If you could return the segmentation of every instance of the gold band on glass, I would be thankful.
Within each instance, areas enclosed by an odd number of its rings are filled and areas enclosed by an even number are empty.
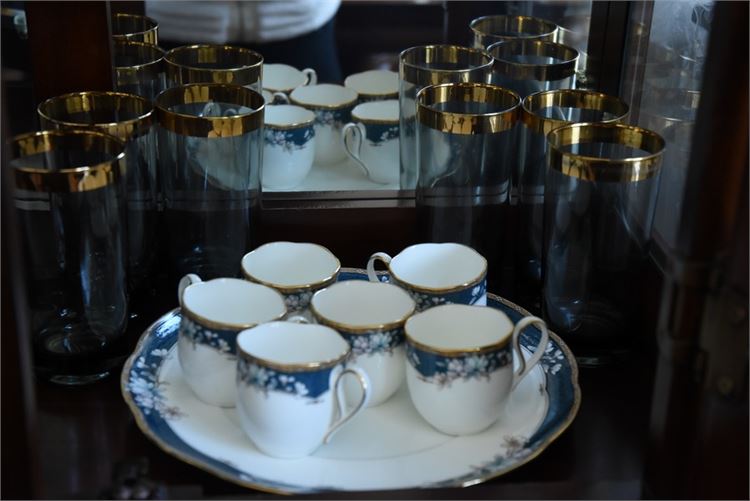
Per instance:
[[[483,50],[452,45],[431,45],[412,47],[401,52],[399,58],[399,65],[400,79],[420,87],[455,82],[484,82],[488,80],[492,67],[492,57]],[[458,69],[448,69],[444,66],[451,66]]]
[[[130,14],[118,13],[113,16],[112,21],[112,36],[113,40],[124,40],[141,42],[153,45],[158,45],[158,23],[151,18],[144,16]]]
[[[535,133],[546,135],[553,130],[561,126],[571,123],[570,121],[547,117],[540,114],[540,111],[551,107],[593,110],[609,114],[613,118],[601,119],[600,123],[619,122],[625,119],[629,113],[629,106],[620,98],[592,91],[564,89],[539,92],[527,96],[522,103],[521,119],[527,128]]]
[[[41,124],[43,129],[83,128],[98,130],[117,137],[125,141],[135,136],[139,136],[147,132],[153,123],[153,105],[149,100],[136,95],[118,92],[89,91],[70,93],[48,99],[40,104],[37,109]]]
[[[647,179],[655,175],[659,170],[665,145],[663,138],[652,131],[634,126],[619,124],[587,123],[565,125],[554,130],[547,135],[548,151],[548,164],[550,168],[558,171],[565,175],[588,181],[619,182],[632,182]],[[648,152],[646,156],[611,159],[581,155],[566,151],[569,146],[587,143],[616,144]]]
[[[347,348],[345,352],[334,358],[329,360],[305,363],[285,363],[277,362],[261,358],[250,354],[245,351],[238,345],[237,352],[240,357],[254,364],[284,372],[304,372],[333,367],[342,363],[350,356],[351,349]]]
[[[577,49],[549,41],[518,39],[495,43],[486,49],[494,59],[493,70],[494,74],[515,80],[555,81],[570,77],[575,73],[576,65],[579,55]],[[558,61],[553,63],[528,63],[520,62],[515,58],[519,56],[530,56],[550,58]]]
[[[539,18],[523,16],[495,15],[493,16],[485,16],[472,20],[469,26],[474,34],[474,47],[485,48],[496,42],[515,39],[529,39],[554,41],[559,27],[554,23]]]
[[[494,85],[479,83],[454,83],[426,87],[417,93],[417,122],[439,131],[447,133],[468,135],[473,134],[496,133],[511,129],[518,120],[521,100],[515,92]],[[442,111],[435,106],[447,102],[462,103],[481,103],[496,111],[485,113],[462,113]]]
[[[265,101],[261,94],[245,87],[233,85],[215,84],[190,84],[165,90],[156,99],[155,105],[157,120],[160,126],[177,134],[188,136],[214,138],[240,136],[260,128],[263,124]],[[176,112],[171,109],[178,105],[208,103],[216,102],[228,105],[250,108],[250,112],[231,116],[211,117],[203,117]]]
[[[261,82],[263,57],[255,51],[243,48],[223,45],[192,45],[178,47],[167,52],[165,56],[167,79],[177,85],[182,85],[194,83],[210,83],[229,84],[243,86],[252,85]]]
[[[113,46],[114,54],[116,81],[117,85],[136,84],[148,80],[156,79],[164,70],[164,51],[158,47],[147,43],[124,40],[114,40]]]
[[[124,144],[120,139],[104,133],[90,130],[62,130],[60,131],[45,131],[20,135],[11,139],[10,143],[13,159],[11,163],[15,172],[16,189],[41,192],[71,193],[97,190],[125,178],[126,170]],[[78,165],[66,167],[55,166],[54,170],[36,166],[24,166],[24,157],[66,150],[80,152],[98,152],[110,158],[93,165],[85,166]]]

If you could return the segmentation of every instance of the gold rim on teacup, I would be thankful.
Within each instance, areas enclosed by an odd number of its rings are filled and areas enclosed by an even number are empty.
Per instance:
[[[154,104],[158,123],[164,128],[181,135],[212,138],[240,136],[260,128],[263,124],[264,119],[265,101],[261,94],[245,87],[225,84],[188,84],[164,90],[156,99]],[[171,111],[171,107],[177,105],[209,102],[218,102],[250,108],[251,112],[231,116],[209,117],[192,115]]]
[[[496,15],[478,17],[470,22],[469,26],[475,37],[480,40],[484,48],[494,42],[514,39],[551,40],[555,39],[558,27],[555,23],[539,18],[526,16]]]
[[[158,45],[158,23],[150,17],[138,15],[121,13],[116,13],[112,19],[112,38],[115,40],[128,40],[142,42],[153,45]]]
[[[538,92],[530,95],[523,100],[522,107],[521,119],[526,126],[534,132],[546,135],[553,130],[572,122],[565,120],[545,117],[538,114],[539,111],[550,107],[572,108],[599,111],[611,114],[613,118],[601,121],[601,123],[620,122],[629,115],[629,107],[622,99],[598,92],[578,89],[564,89]]]
[[[607,123],[577,123],[563,126],[552,131],[547,135],[549,167],[566,175],[588,181],[619,182],[632,182],[651,178],[659,171],[665,146],[664,138],[652,131],[635,126]],[[574,154],[564,150],[571,144],[596,143],[617,144],[646,151],[647,155],[641,156],[611,159]]]
[[[384,93],[363,93],[358,91],[352,87],[349,87],[356,91],[360,99],[371,100],[379,100],[398,99],[398,91],[394,92]]]
[[[84,192],[99,189],[125,178],[127,168],[124,149],[125,143],[117,137],[90,129],[66,129],[27,133],[13,137],[10,142],[13,158],[10,163],[15,172],[16,189],[43,192],[60,192],[65,193]],[[50,152],[64,146],[73,147],[79,150],[100,152],[113,155],[112,159],[88,166],[82,166],[53,170],[36,167],[14,166],[23,163],[23,157]]]
[[[351,349],[348,345],[345,352],[335,358],[323,361],[304,363],[288,364],[276,362],[252,355],[243,350],[238,343],[237,350],[239,356],[251,362],[280,371],[287,372],[304,372],[333,367],[342,363],[351,355]]]
[[[355,98],[342,104],[330,105],[308,103],[297,99],[290,94],[289,99],[292,104],[303,107],[310,110],[338,110],[350,107],[356,106],[358,100],[358,96],[355,91],[351,89],[355,94]]]
[[[310,243],[309,244],[320,248],[326,251],[329,255],[335,259],[336,263],[336,268],[332,275],[318,281],[311,283],[296,285],[281,285],[259,279],[246,271],[245,267],[241,265],[242,271],[247,280],[267,286],[283,293],[292,293],[320,287],[325,287],[335,282],[341,268],[340,260],[328,249],[320,244]],[[255,249],[242,257],[250,256],[259,249]],[[273,242],[276,243],[292,243],[290,242]]]
[[[142,79],[141,75],[147,75],[152,78],[157,78],[159,74],[163,71],[163,60],[165,53],[162,49],[155,45],[142,42],[127,40],[118,40],[114,40],[113,46],[115,61],[118,56],[127,56],[137,58],[138,64],[123,66],[114,66],[118,85],[133,83],[140,83]]]
[[[433,129],[446,133],[470,135],[475,134],[494,133],[510,130],[517,123],[521,101],[520,96],[511,90],[485,83],[451,83],[425,87],[417,93],[417,121]],[[484,113],[461,113],[442,111],[433,106],[448,101],[489,103],[504,108],[499,111]]]
[[[242,86],[260,84],[263,64],[263,56],[252,50],[240,47],[225,45],[198,44],[177,47],[167,52],[164,59],[166,64],[167,79],[178,84],[197,83],[215,83],[237,85]],[[215,68],[194,66],[200,63],[220,63],[231,67]]]
[[[44,128],[48,128],[46,121],[58,128],[95,129],[126,140],[135,135],[140,135],[147,132],[153,123],[153,105],[148,99],[132,94],[108,91],[87,91],[70,93],[49,98],[38,105],[37,110]],[[70,114],[94,112],[98,111],[117,113],[122,112],[128,112],[133,114],[136,118],[111,122],[93,123],[75,122],[70,120]]]
[[[401,52],[399,56],[400,78],[411,84],[422,86],[434,85],[459,81],[465,82],[480,81],[485,81],[492,68],[493,59],[485,50],[454,45],[428,45],[408,48]],[[448,69],[430,68],[424,64],[436,61],[455,64],[461,64],[469,67],[459,69]]]
[[[271,123],[266,119],[264,126],[275,130],[292,130],[306,127],[313,126],[315,122],[315,118],[314,114],[312,118],[300,122],[296,122],[289,124],[279,125]],[[271,106],[280,106],[273,104],[268,104],[267,111],[269,110]],[[307,108],[303,108],[312,113],[314,113],[311,110],[307,110]]]
[[[554,81],[563,79],[574,75],[579,54],[577,50],[571,47],[549,41],[522,39],[516,39],[496,43],[488,47],[488,51],[494,60],[493,73],[510,79],[521,80]],[[510,58],[523,55],[531,55],[552,58],[558,61],[546,64],[532,63],[525,63],[516,61]]]
[[[497,342],[477,347],[465,348],[457,348],[447,349],[430,346],[415,340],[408,332],[408,324],[408,319],[404,327],[404,333],[407,342],[422,351],[445,356],[463,356],[481,354],[497,350],[504,348],[511,343],[513,336],[513,328],[504,338]],[[513,322],[502,312],[496,309],[483,306],[463,305],[458,306],[467,306],[471,308],[482,308],[482,311],[492,311],[492,314],[499,314],[510,322],[513,327]],[[414,317],[428,313],[433,310],[427,310],[423,312],[417,313]]]
[[[379,125],[399,125],[399,119],[397,118],[391,120],[385,119],[376,119],[359,116],[352,110],[352,121],[360,122],[366,125],[368,124]]]
[[[287,313],[283,296],[277,291],[271,288],[272,291],[277,295],[283,307],[281,313],[275,317],[265,320],[252,323],[239,323],[223,322],[209,319],[189,309],[184,303],[180,306],[182,314],[193,321],[211,329],[239,331],[252,328],[264,323],[281,320]],[[208,282],[197,282],[186,287],[185,290],[195,285],[204,284]]]

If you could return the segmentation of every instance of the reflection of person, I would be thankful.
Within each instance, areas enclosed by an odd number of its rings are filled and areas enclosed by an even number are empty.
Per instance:
[[[260,53],[268,63],[286,63],[299,69],[310,67],[316,70],[319,81],[339,83],[343,79],[336,47],[334,33],[334,18],[342,0],[307,0],[213,1],[209,2],[146,0],[146,15],[156,20],[159,25],[160,46],[167,49],[186,44],[201,43],[228,44],[247,47]]]

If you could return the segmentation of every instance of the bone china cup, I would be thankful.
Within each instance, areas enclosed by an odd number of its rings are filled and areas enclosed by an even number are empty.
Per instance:
[[[190,274],[182,278],[178,287],[178,296],[182,314],[178,337],[178,356],[183,375],[188,385],[198,398],[207,404],[224,407],[233,407],[235,403],[236,339],[238,332],[258,324],[281,318],[286,312],[282,296],[272,288],[235,278],[219,278],[204,282],[196,275]]]
[[[398,99],[399,83],[399,77],[398,73],[387,70],[369,70],[364,72],[353,74],[347,77],[344,82],[345,86],[354,90],[358,93],[360,103],[377,100]]]
[[[316,117],[315,124],[315,163],[322,165],[334,164],[344,160],[346,156],[341,139],[341,132],[343,125],[350,121],[352,108],[356,105],[358,94],[353,90],[339,85],[329,84],[320,84],[301,87],[296,88],[289,96],[291,103],[313,111]]]
[[[397,100],[385,100],[361,103],[352,110],[352,121],[344,126],[342,130],[342,141],[347,154],[362,168],[366,176],[375,182],[383,184],[398,183],[399,179],[399,112]]]
[[[264,64],[263,69],[263,88],[273,92],[281,92],[288,93],[300,86],[315,85],[317,82],[317,76],[315,70],[310,68],[299,70],[291,66],[283,64]]]
[[[375,406],[384,402],[394,394],[403,382],[405,368],[403,327],[406,320],[415,311],[415,303],[403,290],[393,285],[356,280],[338,282],[316,293],[311,302],[311,310],[317,322],[335,329],[350,343],[352,351],[352,362],[366,371],[372,384],[372,395],[369,406]],[[355,386],[347,382],[345,387],[348,402],[356,401],[359,391]]]
[[[353,367],[347,362],[350,352],[348,343],[332,329],[325,326],[287,322],[270,322],[242,332],[237,338],[238,354],[236,377],[237,410],[243,430],[260,450],[269,455],[282,458],[296,458],[309,455],[322,444],[327,443],[337,430],[365,408],[370,392],[367,375],[359,368]],[[352,410],[347,410],[342,394],[342,383],[353,379],[359,385],[362,396]],[[355,378],[342,378],[349,373]]]
[[[340,268],[340,261],[327,248],[313,243],[300,243],[279,241],[265,244],[244,256],[241,264],[244,275],[248,280],[266,285],[275,289],[283,295],[288,313],[304,311],[308,307],[315,292],[328,286],[336,281]]]
[[[298,106],[288,105],[267,105],[265,113],[264,144],[262,178],[263,187],[269,189],[288,189],[296,186],[303,181],[312,167],[315,153],[314,131],[315,113]]]
[[[371,255],[367,265],[367,271],[370,281],[379,281],[374,269],[375,261],[379,260],[386,264],[391,282],[405,289],[416,300],[418,312],[442,304],[452,303],[486,305],[486,286],[487,260],[472,248],[457,243],[423,243],[410,246],[392,258],[387,254],[380,252]]]
[[[501,415],[511,393],[540,359],[544,353],[548,342],[548,332],[543,320],[536,317],[525,317],[515,326],[503,312],[493,308],[453,304],[439,306],[413,316],[406,323],[407,372],[406,377],[410,396],[416,408],[425,420],[438,430],[449,435],[465,435],[479,432],[491,426]],[[532,323],[540,329],[542,335],[533,355],[526,362],[519,341],[520,333]],[[514,351],[518,362],[518,370],[514,371]]]

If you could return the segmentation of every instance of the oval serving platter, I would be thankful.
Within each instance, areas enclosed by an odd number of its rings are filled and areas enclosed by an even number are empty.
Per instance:
[[[160,318],[144,332],[134,352],[125,364],[121,377],[121,391],[142,432],[166,452],[185,462],[236,484],[273,493],[300,493],[470,486],[504,474],[534,459],[571,424],[579,408],[581,399],[576,362],[568,347],[550,331],[550,342],[541,361],[517,387],[500,419],[488,429],[475,435],[456,437],[445,435],[435,430],[420,417],[411,402],[405,385],[386,403],[366,410],[311,456],[295,460],[276,459],[260,453],[242,431],[234,409],[212,407],[197,400],[183,381],[175,348],[180,320],[180,309],[174,309]],[[488,306],[503,310],[515,323],[528,314],[525,310],[495,295],[488,294]],[[521,334],[521,343],[528,358],[539,340],[540,332],[532,325]],[[364,270],[343,268],[338,280],[368,279]]]

